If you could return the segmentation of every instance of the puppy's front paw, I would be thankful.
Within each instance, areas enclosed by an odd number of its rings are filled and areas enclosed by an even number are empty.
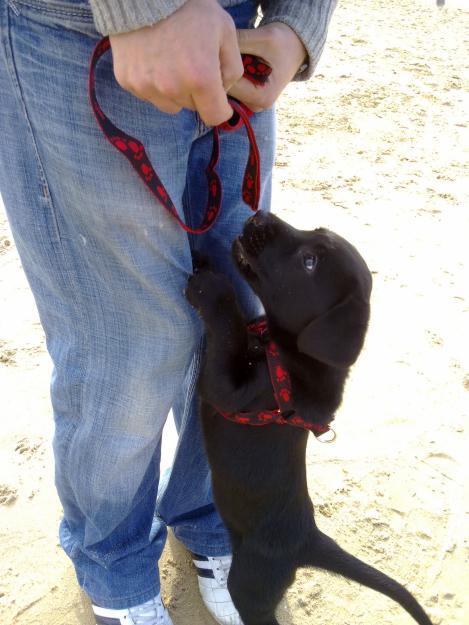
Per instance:
[[[232,286],[226,277],[222,275],[205,268],[201,268],[189,278],[187,287],[185,292],[186,298],[189,302],[204,318],[208,319],[212,313],[215,314],[220,314],[220,307],[227,305],[232,306],[235,300],[235,294]]]

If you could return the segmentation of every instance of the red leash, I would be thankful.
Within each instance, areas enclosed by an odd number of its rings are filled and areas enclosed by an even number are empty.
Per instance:
[[[89,98],[95,116],[102,131],[111,144],[125,156],[150,191],[174,217],[186,232],[200,234],[207,231],[215,222],[220,211],[222,200],[222,183],[216,169],[220,154],[219,130],[231,132],[244,126],[249,140],[249,154],[243,179],[242,192],[243,201],[254,211],[258,209],[260,190],[260,158],[254,132],[249,120],[252,113],[246,106],[230,97],[229,101],[234,111],[232,118],[228,121],[213,129],[213,141],[212,154],[206,170],[208,189],[208,198],[203,220],[199,228],[189,228],[180,218],[173,202],[147,156],[144,146],[139,140],[127,134],[116,126],[103,112],[97,100],[95,84],[95,69],[99,60],[110,48],[109,38],[105,37],[96,45],[90,62],[89,79]],[[245,71],[244,76],[254,84],[261,85],[267,81],[272,69],[259,58],[248,55],[242,55]]]

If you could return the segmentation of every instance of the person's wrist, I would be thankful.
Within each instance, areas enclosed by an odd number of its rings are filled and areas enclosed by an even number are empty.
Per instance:
[[[279,41],[283,49],[287,50],[292,60],[292,65],[296,66],[297,71],[300,71],[301,67],[307,62],[308,54],[303,42],[293,28],[282,22],[272,22],[260,28],[265,31],[265,36],[269,39],[269,43],[279,45]]]

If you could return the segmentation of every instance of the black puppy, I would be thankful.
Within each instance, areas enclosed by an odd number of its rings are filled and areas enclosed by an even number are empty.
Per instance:
[[[411,594],[399,583],[347,553],[317,528],[307,488],[305,457],[308,431],[297,427],[272,423],[263,427],[240,425],[221,416],[220,412],[232,414],[277,409],[263,342],[247,332],[245,320],[237,304],[234,291],[227,278],[213,272],[207,264],[200,263],[189,281],[186,296],[202,317],[207,330],[207,346],[199,384],[202,421],[207,452],[211,468],[215,502],[230,534],[233,550],[233,559],[228,581],[229,591],[245,625],[278,625],[275,615],[276,606],[293,580],[297,567],[316,566],[342,575],[383,593],[395,600],[411,614],[420,625],[431,625],[429,618]],[[261,300],[266,312],[270,337],[278,347],[282,364],[289,373],[295,413],[306,422],[326,427],[340,404],[349,368],[360,354],[368,324],[371,274],[354,246],[328,230],[299,231],[272,215],[259,212],[246,222],[242,235],[233,244],[233,258],[239,270]]]

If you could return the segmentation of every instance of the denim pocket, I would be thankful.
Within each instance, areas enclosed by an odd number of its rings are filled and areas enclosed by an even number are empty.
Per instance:
[[[81,0],[64,0],[60,1],[30,0],[8,0],[9,7],[16,14],[47,26],[72,30],[94,37],[99,36],[95,28],[91,9],[88,2]]]

